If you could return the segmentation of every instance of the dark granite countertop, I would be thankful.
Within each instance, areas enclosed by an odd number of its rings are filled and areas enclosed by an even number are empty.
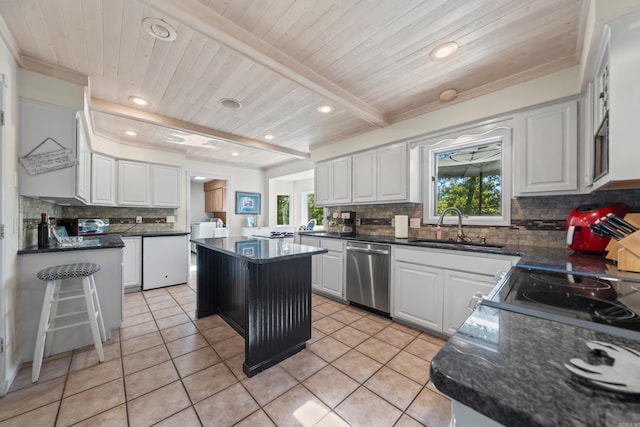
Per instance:
[[[244,258],[248,261],[259,264],[275,262],[285,259],[289,259],[310,256],[317,254],[328,252],[327,249],[302,245],[277,239],[270,239],[252,238],[240,236],[234,236],[226,238],[215,238],[191,239],[190,241],[200,246],[236,257]]]
[[[39,248],[36,246],[29,247],[18,251],[18,255],[55,252],[86,250],[102,249],[121,248],[125,246],[119,234],[108,234],[104,235],[84,236],[82,242],[77,243],[72,246],[51,246],[47,248]]]
[[[585,343],[589,340],[598,340],[640,351],[640,340],[630,339],[486,306],[481,304],[431,361],[431,380],[440,391],[467,406],[506,426],[562,426],[566,425],[609,426],[635,425],[640,422],[640,398],[594,388],[568,371],[564,366],[572,357],[587,360],[590,351]]]
[[[111,233],[114,234],[119,234],[124,237],[133,237],[137,236],[146,237],[153,237],[172,236],[190,235],[190,231],[175,231],[157,231],[139,232],[135,232]]]

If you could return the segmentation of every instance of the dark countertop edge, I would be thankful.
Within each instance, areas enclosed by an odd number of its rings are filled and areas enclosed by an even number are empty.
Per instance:
[[[241,258],[249,262],[256,264],[263,264],[306,257],[328,252],[328,250],[323,248],[315,248],[315,251],[298,254],[290,254],[274,257],[257,259],[244,256],[232,251],[208,244],[201,239],[190,239],[191,242],[204,247],[210,250],[213,250],[237,258]],[[226,239],[224,238],[209,238],[211,240]],[[299,245],[295,243],[288,243],[294,245]],[[304,244],[299,246],[305,246]]]
[[[145,237],[152,237],[173,236],[188,235],[191,233],[188,231],[158,231],[156,232],[113,232],[108,234],[117,234],[123,237],[138,237],[136,236]]]
[[[124,247],[124,243],[119,235],[112,234],[110,235],[104,235],[88,237],[83,240],[87,241],[98,238],[101,239],[109,239],[103,244],[92,246],[65,247],[53,246],[46,248],[39,248],[36,246],[25,248],[17,252],[18,255],[35,254],[45,253],[64,252],[71,251],[92,250],[107,249],[122,248]]]

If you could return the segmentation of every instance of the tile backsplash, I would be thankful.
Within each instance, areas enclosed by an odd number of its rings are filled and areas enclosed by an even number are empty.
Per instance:
[[[175,208],[146,208],[124,207],[94,206],[61,206],[38,199],[27,197],[19,197],[20,220],[23,225],[23,231],[20,235],[19,247],[24,248],[37,244],[37,225],[40,221],[41,213],[46,213],[51,218],[109,218],[111,232],[145,232],[168,231],[174,230],[175,223],[166,223],[166,216],[175,215]],[[136,216],[140,216],[144,219],[141,224],[136,223]]]
[[[479,241],[485,236],[487,243],[505,243],[519,245],[541,245],[560,248],[565,247],[565,222],[570,212],[577,206],[595,203],[609,203],[622,202],[630,206],[634,212],[640,212],[640,190],[616,190],[612,191],[601,191],[586,195],[524,197],[511,199],[511,226],[484,226],[464,225],[464,233],[474,241]],[[407,215],[411,218],[423,218],[423,203],[401,203],[399,204],[382,204],[339,206],[329,208],[329,212],[345,210],[355,211],[361,225],[357,227],[358,234],[393,236],[395,231],[390,222],[397,215]],[[435,226],[422,224],[419,228],[409,228],[409,238],[435,238]],[[457,231],[456,226],[447,226],[442,227],[444,239],[455,238]]]

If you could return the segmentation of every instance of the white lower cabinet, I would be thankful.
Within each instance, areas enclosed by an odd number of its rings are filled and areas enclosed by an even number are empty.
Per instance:
[[[180,235],[176,236],[163,236],[143,237],[143,253],[142,258],[143,270],[142,288],[145,290],[178,284],[186,283],[188,279],[188,270],[189,266],[188,257],[188,240],[186,235]]]
[[[123,253],[123,264],[122,279],[124,291],[129,292],[140,290],[142,274],[142,238],[139,236],[133,236],[129,237],[121,237],[124,244]]]
[[[392,317],[437,332],[452,335],[471,313],[469,304],[473,296],[478,292],[487,295],[496,284],[496,275],[507,271],[518,261],[518,257],[498,255],[463,254],[446,250],[394,247],[394,271],[392,279]]]
[[[312,256],[312,290],[343,300],[345,299],[344,286],[345,279],[344,256],[344,241],[339,239],[322,239],[303,235],[300,239],[300,244],[328,249],[329,252]]]

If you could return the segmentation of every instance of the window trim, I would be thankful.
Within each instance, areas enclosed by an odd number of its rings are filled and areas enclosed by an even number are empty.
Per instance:
[[[436,186],[435,180],[436,158],[437,154],[459,148],[465,148],[495,142],[502,142],[501,164],[502,180],[501,210],[503,215],[497,216],[473,216],[463,217],[463,224],[474,225],[505,226],[511,225],[512,173],[511,169],[512,159],[512,127],[498,126],[482,132],[482,128],[471,129],[470,132],[459,133],[449,136],[445,135],[440,137],[432,144],[423,146],[423,170],[426,172],[423,177],[424,188],[423,219],[423,224],[434,224],[439,220],[439,215],[434,214],[436,200],[435,196]],[[446,215],[443,224],[457,224],[458,219],[454,216]]]
[[[294,202],[293,197],[291,193],[277,193],[276,196],[276,201],[275,205],[276,209],[276,227],[291,227],[291,225],[294,219],[292,217],[293,212],[292,205]],[[285,196],[289,198],[289,216],[288,214],[289,223],[287,224],[278,224],[278,198],[281,196]]]

